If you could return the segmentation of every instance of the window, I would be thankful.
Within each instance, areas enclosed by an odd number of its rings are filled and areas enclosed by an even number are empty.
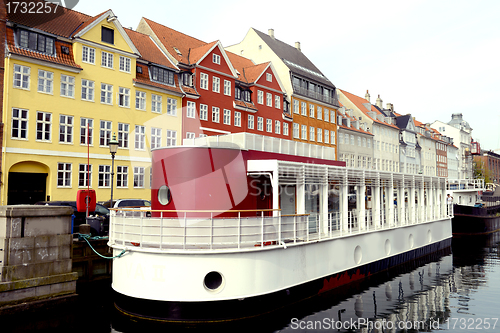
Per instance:
[[[363,147],[366,147],[366,138],[364,138],[363,137],[362,142]]]
[[[138,150],[145,150],[145,126],[137,125],[135,127],[135,149]]]
[[[136,106],[135,104],[136,109],[141,110],[146,110],[146,92],[138,91],[136,91]]]
[[[80,127],[80,144],[85,145],[90,145],[92,144],[93,136],[93,119],[85,118],[81,118]]]
[[[268,73],[266,73],[266,79],[268,82],[272,82],[272,74]]]
[[[151,94],[151,111],[157,113],[162,113],[162,96],[154,94]],[[174,99],[167,98],[167,114],[173,115],[172,114],[173,111],[176,114],[176,100]],[[173,110],[172,109],[173,106]]]
[[[101,66],[107,68],[113,69],[113,55],[114,54],[103,51],[101,53]]]
[[[224,95],[231,96],[231,81],[225,80],[224,81]]]
[[[330,122],[334,124],[335,122],[335,110],[331,110],[330,113]]]
[[[121,56],[119,58],[119,70],[125,72],[130,73],[131,65],[131,59],[127,57]]]
[[[300,127],[298,123],[293,123],[293,137],[298,139],[299,137],[300,139]]]
[[[54,55],[54,38],[49,37],[35,32],[19,29],[18,32],[18,42],[20,47],[29,49],[37,52],[44,53],[50,55]]]
[[[112,103],[113,86],[109,84],[101,83],[101,103],[111,105]]]
[[[30,71],[30,67],[18,65],[16,63],[14,66],[14,75],[13,86],[16,88],[29,89]]]
[[[213,92],[220,93],[220,78],[214,76],[212,79],[212,88]]]
[[[248,115],[248,129],[254,129],[254,116],[252,115]]]
[[[249,90],[245,90],[241,93],[243,93],[243,100],[247,102],[250,102],[251,100],[251,92]]]
[[[208,90],[208,74],[204,73],[200,73],[200,88],[206,90]]]
[[[317,142],[322,142],[323,140],[323,135],[322,130],[321,128],[317,128]]]
[[[111,44],[114,44],[114,30],[111,29],[103,26],[102,27],[101,41],[104,42]]]
[[[204,120],[207,121],[208,119],[208,106],[204,104],[200,104],[200,120]]]
[[[41,92],[52,94],[53,90],[53,73],[51,72],[46,71],[42,70],[38,70],[38,91]]]
[[[58,163],[58,169],[57,186],[60,187],[71,187],[71,174],[72,164],[70,163]]]
[[[315,128],[311,126],[309,128],[309,140],[311,141],[315,141]]]
[[[307,140],[307,126],[305,125],[301,125],[301,139],[303,140]]]
[[[324,121],[327,122],[329,121],[329,110],[325,108],[324,111]]]
[[[75,86],[75,77],[71,76],[63,75],[61,75],[61,85],[60,92],[61,96],[70,97],[74,98]]]
[[[234,125],[238,127],[241,127],[241,112],[235,111],[234,114]]]
[[[231,125],[231,111],[226,109],[224,109],[223,114],[223,123],[227,125]]]
[[[339,144],[344,144],[344,137],[343,133],[339,133]],[[348,138],[346,134],[346,139],[348,142]],[[331,143],[334,144],[333,140]],[[330,132],[333,133],[334,133],[334,131]],[[346,144],[348,143],[347,141]]]
[[[294,100],[293,103],[293,111],[295,114],[299,114],[299,102],[298,100]]]
[[[98,187],[110,187],[110,185],[111,167],[108,165],[99,165],[98,176]]]
[[[316,117],[315,116],[315,106],[311,104],[309,106],[309,116],[312,118]]]
[[[17,139],[27,139],[28,129],[28,110],[24,109],[12,108],[12,120],[11,133],[11,137]]]
[[[51,115],[53,114],[46,112],[39,111],[37,112],[36,133],[37,133],[36,140],[43,141],[50,141],[51,135]]]
[[[358,145],[360,148],[362,144],[360,143],[362,142],[361,137],[357,137]]]
[[[175,146],[176,144],[176,139],[177,135],[176,131],[171,130],[167,130],[166,137],[166,146]]]
[[[117,170],[116,174],[117,174],[116,182],[116,186],[119,188],[124,188],[128,187],[128,167],[126,166],[117,166]]]
[[[266,119],[266,131],[271,133],[272,131],[272,120],[270,119]]]
[[[325,128],[324,133],[324,143],[328,144],[329,142],[330,136],[329,138],[330,134],[328,129],[327,131]]]
[[[332,130],[330,133],[330,138],[331,138],[330,142],[331,144],[335,144],[336,142],[335,133],[336,132]],[[340,137],[340,134],[339,135]]]
[[[60,122],[59,131],[59,142],[62,143],[72,143],[73,141],[73,116],[61,115],[60,114],[60,119],[59,124]]]
[[[193,132],[187,132],[186,135],[186,139],[195,139],[195,133]]]
[[[167,84],[173,86],[174,84],[174,73],[171,71],[161,68],[155,66],[151,66],[150,69],[150,76],[151,80],[164,84]]]
[[[241,98],[241,89],[239,87],[235,87],[235,99],[240,100]]]
[[[289,134],[289,124],[285,122],[283,122],[283,134],[284,136],[288,136]]]
[[[301,115],[306,116],[307,116],[307,106],[306,102],[301,102]]]
[[[355,145],[355,140],[354,135],[351,135],[350,138],[350,143],[351,145]]]
[[[220,55],[214,54],[213,55],[213,63],[218,64],[220,64]]]
[[[134,167],[134,188],[144,188],[144,182],[145,168],[143,167]]]
[[[322,118],[322,114],[323,112],[321,107],[317,106],[317,119],[321,120]]]
[[[107,147],[109,142],[111,138],[111,134],[112,122],[110,121],[101,120],[100,123],[100,146],[105,147]]]
[[[128,149],[129,147],[129,124],[122,123],[118,123],[118,147]]]
[[[82,92],[81,99],[84,100],[89,101],[93,101],[94,99],[94,82],[89,80],[82,79]]]
[[[161,128],[156,128],[152,127],[151,130],[151,149],[157,148],[161,147]]]
[[[79,164],[78,187],[91,187],[92,171],[92,165],[84,164]]]
[[[279,120],[275,120],[275,134],[280,134],[281,132],[281,122]]]
[[[82,51],[82,62],[93,64],[95,64],[95,50],[96,49],[85,46],[83,46]]]
[[[257,99],[257,103],[259,104],[263,104],[264,102],[264,95],[263,91],[259,90],[258,89]]]
[[[219,123],[220,121],[220,117],[219,110],[221,110],[217,107],[212,107],[212,122]]]
[[[118,104],[122,107],[130,107],[130,89],[128,88],[119,87],[119,96],[118,94],[119,99]]]
[[[271,93],[267,93],[266,96],[266,105],[270,107],[272,107],[272,95]]]
[[[275,96],[275,108],[280,109],[281,107],[281,100],[280,96],[276,95]]]
[[[263,131],[263,117],[257,117],[257,130],[262,131]]]
[[[196,103],[194,102],[189,101],[187,102],[186,117],[191,118],[195,118],[196,110]]]

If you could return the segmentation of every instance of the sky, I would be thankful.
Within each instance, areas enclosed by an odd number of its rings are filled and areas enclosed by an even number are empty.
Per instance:
[[[432,123],[437,120],[448,123],[453,113],[461,113],[472,128],[472,137],[481,143],[481,149],[500,151],[500,24],[500,1],[494,0],[465,1],[461,0],[343,0],[275,1],[193,0],[186,2],[163,0],[145,0],[141,2],[125,0],[80,0],[73,9],[93,16],[112,8],[122,26],[136,29],[140,19],[144,17],[206,42],[220,40],[224,47],[240,43],[251,27],[266,33],[272,27],[277,39],[293,46],[297,41],[301,43],[301,50],[336,87],[362,97],[369,91],[373,105],[379,94],[384,106],[392,102],[397,113],[410,114],[422,123]]]

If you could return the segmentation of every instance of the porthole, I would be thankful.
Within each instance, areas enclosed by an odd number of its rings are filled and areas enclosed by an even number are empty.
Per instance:
[[[427,242],[430,243],[432,242],[432,233],[430,229],[429,229],[427,233]]]
[[[410,234],[408,239],[409,247],[410,249],[414,247],[414,238],[413,234]]]
[[[385,244],[385,251],[386,255],[389,255],[391,252],[391,243],[389,239],[386,239]]]
[[[362,258],[362,250],[360,246],[359,245],[355,247],[354,254],[354,258],[355,264],[359,264],[361,262]]]
[[[158,191],[158,200],[161,205],[167,205],[170,203],[171,199],[171,192],[168,186],[164,185],[160,187]]]
[[[222,275],[219,272],[213,271],[207,274],[204,279],[204,287],[209,291],[214,292],[218,291],[223,287],[224,279]]]

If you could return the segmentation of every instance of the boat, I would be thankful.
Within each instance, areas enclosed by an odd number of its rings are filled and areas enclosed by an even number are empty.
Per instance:
[[[112,279],[115,307],[127,315],[176,322],[204,322],[233,320],[258,316],[322,293],[344,286],[418,258],[450,247],[452,237],[450,209],[446,205],[447,178],[385,171],[347,168],[344,162],[336,161],[334,148],[245,133],[232,134],[183,140],[183,146],[165,147],[152,150],[151,216],[124,208],[113,208],[110,219],[109,244],[114,253]]]
[[[476,179],[470,180],[466,179],[464,180],[450,180],[448,184],[448,193],[453,199],[453,208],[452,231],[454,236],[476,235],[493,233],[500,230],[500,188],[497,190],[493,188],[484,186],[484,180],[480,179]]]

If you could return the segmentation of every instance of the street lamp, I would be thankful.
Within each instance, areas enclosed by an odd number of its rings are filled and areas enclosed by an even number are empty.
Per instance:
[[[114,163],[115,155],[117,151],[118,145],[119,144],[117,140],[116,141],[116,136],[114,133],[112,138],[108,143],[109,148],[112,159],[111,174],[111,193],[110,204],[110,208],[113,208],[113,191],[114,173]]]

